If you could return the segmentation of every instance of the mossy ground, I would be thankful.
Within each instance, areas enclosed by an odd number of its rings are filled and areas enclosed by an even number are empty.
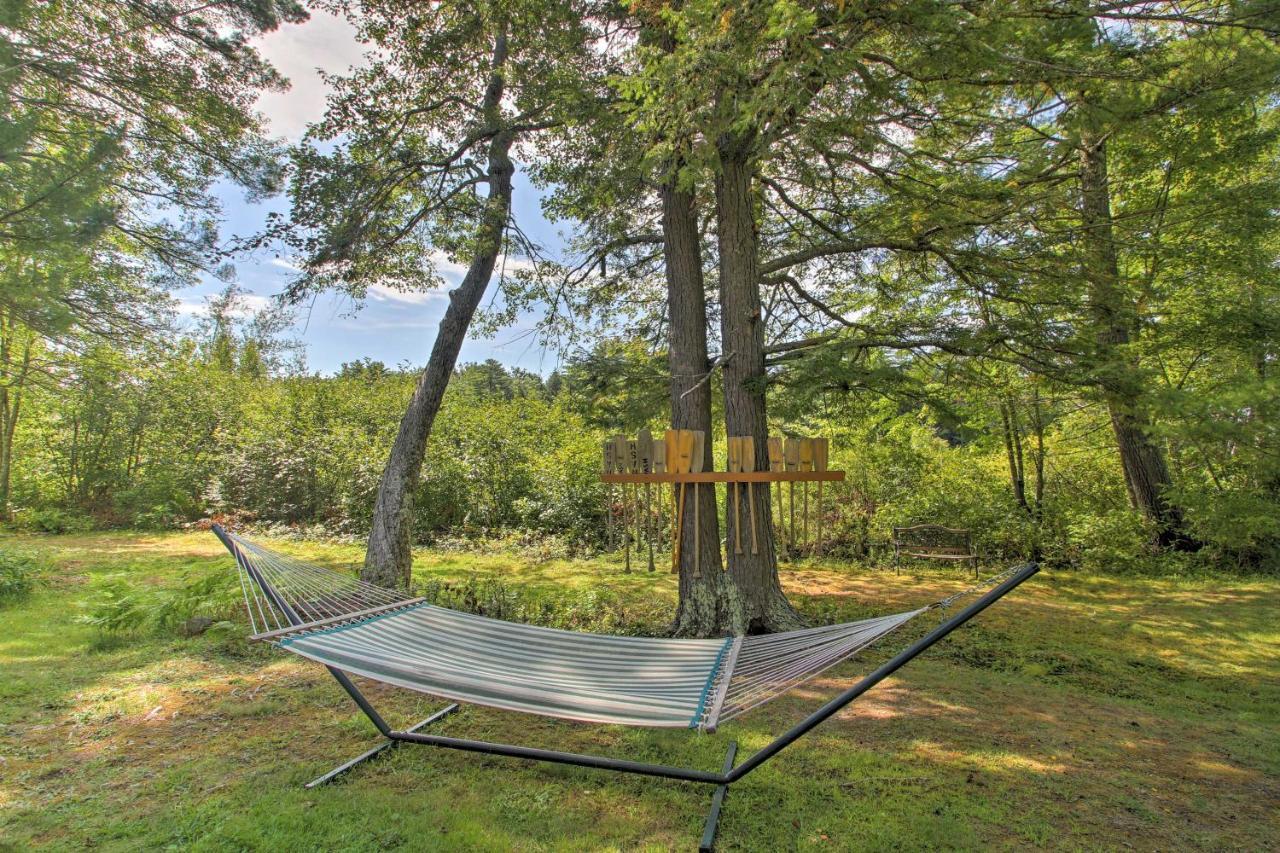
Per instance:
[[[1154,579],[1045,572],[732,789],[721,826],[720,850],[857,850],[1051,847],[1061,849],[1275,849],[1280,832],[1280,581],[1272,579]],[[0,609],[0,848],[206,849],[657,850],[693,848],[711,795],[699,786],[436,750],[404,748],[328,787],[305,792],[300,784],[375,743],[374,731],[321,669],[283,653],[222,638],[108,637],[77,621],[98,577],[122,572],[138,583],[169,584],[182,573],[228,570],[227,558],[210,534],[117,534],[2,538],[0,546],[38,551],[50,567],[33,596]],[[578,725],[468,707],[439,727],[449,734],[717,769],[730,737],[749,755],[865,669],[866,662],[847,666],[711,735]],[[835,619],[931,601],[967,584],[954,568],[921,566],[901,575],[842,564],[809,563],[783,569],[788,592],[814,618]],[[535,589],[608,588],[626,602],[672,601],[675,585],[667,572],[623,574],[616,561],[533,561],[511,554],[422,553],[416,558],[418,579],[493,576]],[[369,693],[395,723],[410,724],[443,703],[370,684]],[[359,561],[354,547],[286,542],[280,548],[334,565]]]

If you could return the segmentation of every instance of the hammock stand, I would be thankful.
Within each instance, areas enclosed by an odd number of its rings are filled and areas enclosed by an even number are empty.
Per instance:
[[[738,781],[835,714],[1039,571],[1038,564],[1030,563],[1014,571],[1006,579],[812,713],[736,767],[737,742],[730,742],[721,771],[637,762],[623,759],[431,734],[421,731],[457,710],[455,702],[407,729],[399,730],[390,726],[344,671],[325,664],[327,670],[384,737],[385,741],[306,784],[308,789],[327,783],[366,762],[405,743],[598,769],[705,784],[715,787],[699,848],[704,853],[713,849],[719,818],[729,786]],[[211,528],[242,569],[294,626],[307,624],[245,555],[219,524]]]

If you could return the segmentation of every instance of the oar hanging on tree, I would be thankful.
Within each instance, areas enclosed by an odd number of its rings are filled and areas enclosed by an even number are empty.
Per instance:
[[[741,524],[739,483],[731,480],[727,482],[728,491],[732,491],[733,523],[735,538],[735,554],[743,554],[741,535]],[[737,474],[741,469],[741,437],[729,436],[727,440],[727,450],[726,471]],[[731,503],[727,493],[726,498],[726,515],[729,511]]]
[[[654,561],[652,497],[651,486],[647,481],[644,485],[644,536],[647,544],[648,556],[648,571],[655,571]],[[638,434],[637,441],[638,469],[643,473],[652,473],[653,439],[648,429],[641,429]]]
[[[783,438],[779,437],[770,437],[766,440],[769,459],[769,471],[777,473],[785,470]],[[785,546],[786,540],[785,509],[783,499],[783,489],[781,480],[777,480],[776,484],[777,500],[778,530]]]
[[[695,502],[694,513],[694,541],[695,545],[694,568],[693,577],[701,578],[700,565],[700,515],[699,484],[694,482],[694,498]],[[690,469],[690,473],[699,473],[704,469],[705,449],[705,432],[698,430],[692,430],[693,438],[692,455]]]
[[[802,438],[799,442],[799,470],[803,472],[811,472],[813,468],[814,447],[812,438]],[[804,481],[802,485],[803,503],[803,522],[802,537],[806,545],[810,544],[809,531],[809,524],[810,512],[808,492],[808,482]]]
[[[624,572],[631,572],[630,547],[631,535],[629,517],[629,501],[627,483],[622,483],[621,488],[621,525],[624,548]],[[613,438],[615,461],[619,473],[625,473],[628,469],[629,454],[627,440],[624,435],[615,435]]]
[[[799,439],[786,438],[784,447],[785,457],[785,469],[789,472],[797,472],[799,465]],[[791,481],[789,491],[789,507],[790,533],[789,540],[792,546],[796,545],[795,526],[795,482]]]
[[[813,459],[815,471],[824,472],[828,470],[829,442],[827,438],[820,437],[814,439],[814,450]],[[823,548],[823,530],[824,522],[823,499],[823,481],[819,480],[817,484],[817,539],[816,546],[820,552]]]
[[[740,438],[739,459],[739,472],[755,472],[755,449],[753,436],[744,436]],[[758,554],[758,537],[756,516],[754,506],[753,483],[749,480],[746,485],[748,500],[748,511],[750,518],[752,550],[753,555]]]
[[[652,472],[656,474],[667,474],[666,453],[666,439],[654,438],[651,443]],[[655,490],[656,508],[654,515],[656,526],[656,537],[659,549],[661,548],[664,540],[665,513],[664,489],[659,485]]]

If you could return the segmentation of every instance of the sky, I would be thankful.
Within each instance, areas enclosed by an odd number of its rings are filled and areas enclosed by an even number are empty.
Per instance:
[[[430,292],[404,293],[375,287],[360,305],[348,297],[327,293],[298,310],[293,328],[285,334],[304,343],[308,369],[325,373],[335,372],[343,363],[369,357],[391,366],[425,364],[447,301],[447,290],[458,285],[466,268],[446,261],[436,267],[446,286]],[[313,10],[310,22],[285,26],[257,41],[260,52],[292,82],[288,92],[264,94],[257,107],[268,118],[271,134],[294,142],[323,113],[327,89],[318,71],[341,72],[360,62],[362,50],[346,20]],[[557,366],[557,355],[540,347],[528,332],[534,318],[527,316],[488,339],[469,336],[459,356],[459,363],[493,359],[546,375]],[[260,308],[283,289],[297,270],[288,257],[266,250],[235,260],[236,279],[246,294],[246,308]],[[223,237],[247,236],[261,229],[269,212],[288,212],[287,200],[279,197],[249,204],[240,190],[228,184],[215,189],[224,209]],[[522,229],[555,256],[563,244],[560,228],[541,215],[539,194],[522,173],[516,176],[512,206]],[[180,312],[193,318],[204,311],[209,297],[226,285],[209,277],[201,285],[176,292]]]

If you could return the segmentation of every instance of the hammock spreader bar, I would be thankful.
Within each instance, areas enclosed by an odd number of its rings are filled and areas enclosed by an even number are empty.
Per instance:
[[[1000,575],[1001,582],[814,712],[734,768],[737,743],[731,741],[723,770],[718,772],[483,741],[427,733],[420,730],[458,707],[454,704],[409,729],[398,730],[391,727],[344,672],[328,664],[326,668],[388,742],[316,779],[309,787],[327,782],[403,742],[467,751],[714,785],[713,807],[705,825],[700,851],[711,850],[721,807],[728,788],[839,711],[1038,572],[1038,565],[1031,563]],[[235,558],[240,571],[265,595],[267,608],[246,590],[246,602],[252,615],[256,604],[260,615],[273,607],[291,626],[301,626],[317,619],[304,617],[279,594],[255,564],[237,547],[245,542],[215,525],[213,531]],[[310,609],[323,609],[313,602]]]

